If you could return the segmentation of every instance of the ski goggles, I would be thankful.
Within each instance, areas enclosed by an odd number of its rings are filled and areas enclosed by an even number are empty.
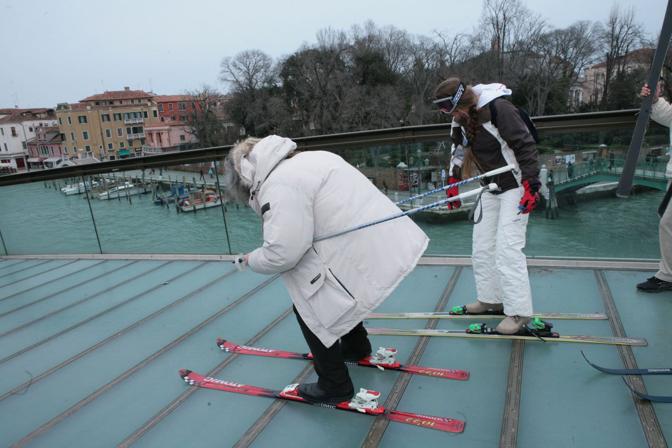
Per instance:
[[[433,101],[433,105],[435,103],[441,112],[447,114],[451,114],[456,108],[461,98],[465,91],[465,87],[463,83],[460,83],[455,93],[451,96],[440,98]]]

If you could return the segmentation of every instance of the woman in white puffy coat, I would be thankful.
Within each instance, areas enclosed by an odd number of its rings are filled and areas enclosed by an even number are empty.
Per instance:
[[[372,349],[361,321],[389,296],[406,275],[412,271],[428,245],[428,237],[410,218],[405,217],[322,241],[313,242],[319,237],[396,213],[400,210],[360,172],[337,155],[324,151],[295,152],[296,144],[288,138],[270,136],[263,139],[249,139],[235,146],[227,158],[225,183],[236,198],[245,199],[263,220],[263,245],[243,257],[253,271],[265,274],[281,273],[292,300],[300,327],[314,357],[319,382],[299,385],[299,394],[312,402],[335,403],[351,399],[354,391],[344,360],[357,360],[369,355]]]

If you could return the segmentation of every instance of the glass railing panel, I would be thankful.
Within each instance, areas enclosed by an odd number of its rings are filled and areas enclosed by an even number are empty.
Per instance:
[[[71,190],[84,190],[84,183],[81,177],[0,187],[0,206],[3,210],[0,214],[0,231],[5,245],[0,250],[6,250],[8,255],[44,254],[100,253],[90,212],[86,200],[79,194],[70,194]]]
[[[612,132],[574,132],[567,134],[541,135],[540,160],[556,181],[558,208],[553,215],[547,214],[544,203],[530,216],[526,254],[530,256],[609,258],[659,258],[656,210],[663,194],[666,159],[653,159],[647,156],[653,147],[661,143],[647,136],[636,174],[643,179],[637,180],[633,196],[627,200],[615,198],[614,191],[623,166],[623,159],[630,141],[624,136],[633,130],[620,129]],[[447,141],[380,146],[336,151],[365,174],[379,189],[395,202],[443,185],[446,181],[441,174],[448,169],[449,145]],[[427,254],[469,256],[471,252],[473,225],[467,220],[468,210],[474,206],[468,200],[460,210],[451,210],[441,207],[414,214],[413,218],[431,239]],[[445,194],[441,192],[399,206],[405,211],[445,198]],[[459,189],[463,192],[479,186],[475,183]],[[610,142],[606,148],[600,141]],[[567,140],[573,146],[567,147]]]
[[[230,240],[227,236],[222,203],[211,162],[106,173],[96,177],[98,186],[92,191],[91,202],[103,253],[157,253],[230,254]]]
[[[6,187],[0,189],[0,198],[4,212],[0,216],[0,228],[9,254],[24,253],[175,253],[210,254],[246,253],[262,244],[262,221],[245,205],[224,202],[208,208],[197,205],[224,192],[219,184],[223,165],[221,157],[218,161],[198,162],[141,170],[118,171],[86,177],[86,183],[93,186],[88,195],[65,196],[59,189],[74,180],[67,179]],[[633,258],[659,258],[656,210],[665,190],[669,145],[668,130],[653,126],[647,135],[635,174],[635,186],[632,196],[626,200],[614,198],[614,190],[622,171],[632,129],[604,131],[541,132],[540,159],[555,201],[544,201],[530,217],[526,254],[530,256]],[[332,149],[355,166],[395,203],[447,183],[450,145],[447,139],[412,143],[372,144],[346,149],[336,147]],[[473,200],[456,211],[440,207],[413,215],[414,219],[431,238],[428,255],[470,256],[473,226],[467,219]],[[439,192],[399,205],[404,211],[445,198],[445,192]],[[478,186],[474,183],[459,189],[463,192]]]

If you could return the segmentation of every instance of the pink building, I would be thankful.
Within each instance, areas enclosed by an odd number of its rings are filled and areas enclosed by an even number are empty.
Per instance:
[[[197,139],[191,132],[191,127],[179,121],[170,121],[154,121],[146,123],[145,128],[146,145],[143,148],[143,154],[152,154],[166,152],[177,151],[189,144],[198,143]]]
[[[30,169],[35,169],[50,168],[59,166],[63,161],[67,159],[67,155],[64,153],[62,144],[63,139],[58,127],[39,127],[35,129],[36,136],[27,142],[27,147],[28,157],[27,161]]]

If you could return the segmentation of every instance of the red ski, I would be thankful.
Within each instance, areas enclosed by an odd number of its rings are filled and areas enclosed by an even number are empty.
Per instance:
[[[369,367],[407,372],[408,373],[457,380],[467,380],[470,372],[463,370],[424,367],[415,365],[403,365],[398,362],[383,365],[374,363],[372,355],[355,362],[348,363],[365,367]],[[285,351],[265,348],[240,345],[225,340],[221,338],[217,338],[217,344],[221,350],[227,352],[248,355],[288,359],[309,360],[313,359],[312,354]]]
[[[374,408],[361,408],[353,407],[351,400],[334,405],[320,404],[318,406],[356,413],[366,414],[373,416],[383,416],[389,420],[435,430],[454,433],[460,433],[464,431],[465,421],[442,417],[429,416],[418,414],[387,409],[379,405]],[[314,404],[300,397],[297,392],[298,384],[292,384],[281,390],[276,390],[241,384],[204,376],[189,370],[183,369],[178,373],[187,384],[202,388],[242,394],[292,401],[308,404]]]

